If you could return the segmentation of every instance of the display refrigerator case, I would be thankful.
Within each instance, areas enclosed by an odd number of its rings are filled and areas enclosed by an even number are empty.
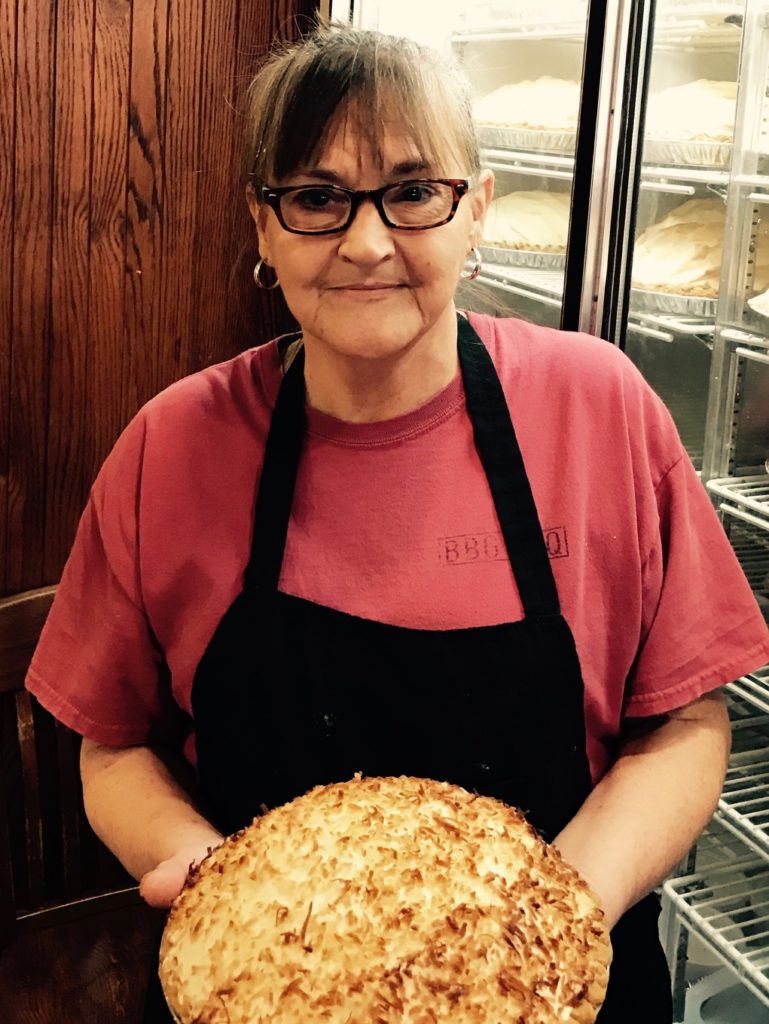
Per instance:
[[[333,0],[331,17],[417,39],[457,56],[472,83],[483,164],[496,172],[495,200],[485,228],[481,277],[459,293],[460,306],[593,333],[623,348],[667,404],[694,465],[708,490],[761,606],[769,618],[769,0],[615,0],[611,4],[575,0],[445,0],[440,9],[406,0]],[[718,810],[704,837],[663,887],[662,933],[672,970],[676,1019],[691,1024],[769,1024],[769,665],[727,686],[733,729],[733,754]]]

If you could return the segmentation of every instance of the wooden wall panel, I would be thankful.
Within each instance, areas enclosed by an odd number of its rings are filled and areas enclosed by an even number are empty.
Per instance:
[[[3,585],[7,560],[8,522],[7,517],[10,464],[10,348],[12,319],[13,265],[14,165],[15,121],[16,41],[16,21],[15,0],[12,8],[9,1],[0,20],[0,266],[6,268],[0,291],[0,589]]]
[[[84,496],[101,462],[125,423],[124,414],[134,412],[122,408],[121,395],[125,382],[124,337],[126,169],[128,138],[129,70],[131,38],[131,3],[127,0],[95,0],[93,48],[93,134],[94,142],[91,178],[89,291],[90,297],[89,331],[85,339],[90,365],[86,386],[91,411],[95,459],[87,466],[82,489]],[[137,0],[138,7],[147,0]]]
[[[201,129],[200,88],[203,75],[203,3],[169,3],[167,34],[167,71],[169,86],[166,96],[163,159],[164,190],[162,195],[161,246],[163,261],[160,331],[163,342],[159,348],[158,380],[150,383],[154,392],[163,381],[180,377],[191,364],[191,336],[195,313],[194,278],[195,273],[194,250],[197,209],[197,186],[200,173],[198,142]],[[208,266],[209,273],[216,271],[212,264]]]
[[[220,297],[227,284],[227,264],[232,258],[231,213],[233,206],[248,216],[243,195],[239,185],[239,128],[234,105],[234,85],[238,3],[234,0],[219,0],[214,11],[210,4],[206,6],[202,30],[204,64],[200,100],[196,201],[198,213],[192,274],[193,286],[198,303],[198,314],[194,325],[193,360],[198,367],[212,362],[220,348],[227,310]],[[221,268],[221,279],[213,279],[205,270],[211,264]],[[229,196],[229,203],[221,203],[221,196]]]
[[[237,253],[230,279],[230,305],[237,320],[244,347],[249,344],[258,344],[261,340],[255,325],[263,325],[269,337],[274,337],[291,326],[291,319],[285,307],[280,289],[273,292],[259,290],[254,287],[252,272],[258,256],[255,231],[251,219],[242,217],[242,207],[238,203],[232,207],[233,219],[232,236],[236,243]],[[235,73],[236,103],[241,114],[239,121],[241,132],[238,143],[242,140],[242,115],[244,94],[254,67],[265,56],[275,38],[292,39],[312,27],[316,4],[292,0],[272,0],[267,11],[262,5],[241,0]],[[237,196],[242,197],[242,187]]]
[[[61,561],[62,538],[72,537],[77,506],[83,494],[83,476],[91,473],[94,461],[92,404],[72,400],[88,376],[89,356],[91,175],[93,142],[92,108],[94,0],[59,0],[56,40],[56,68],[68,68],[68,73],[59,77],[54,97],[53,190],[50,367],[50,392],[46,456],[46,469],[51,481],[59,481],[59,487],[51,487],[46,505],[45,560],[46,575],[54,574]]]
[[[163,376],[156,365],[162,360],[160,288],[163,274],[163,241],[161,233],[165,187],[164,168],[165,129],[167,30],[169,0],[157,0],[153,3],[138,3],[133,6],[127,173],[125,332],[124,336],[125,380],[122,396],[121,414],[124,421],[152,394],[159,389]]]
[[[245,205],[240,160],[242,129],[238,103],[255,62],[277,36],[291,36],[311,23],[313,0],[4,0],[0,26],[0,141],[8,158],[0,161],[0,253],[3,265],[0,301],[0,594],[13,593],[57,581],[94,475],[120,430],[144,401],[177,378],[291,328],[292,322],[280,295],[257,292],[250,277],[256,257],[254,230]]]
[[[43,576],[43,544],[45,517],[46,451],[50,314],[50,287],[52,216],[53,125],[55,5],[34,0],[18,0],[16,10],[15,161],[10,341],[9,347],[10,389],[9,465],[6,508],[8,539],[3,575],[5,593],[22,591],[30,580],[32,585]]]

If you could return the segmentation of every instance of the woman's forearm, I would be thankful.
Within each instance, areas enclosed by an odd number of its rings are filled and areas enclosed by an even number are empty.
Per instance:
[[[150,902],[167,905],[176,893],[171,891],[176,885],[181,886],[189,863],[200,860],[211,847],[218,845],[222,837],[199,812],[190,794],[180,780],[183,767],[173,765],[165,755],[150,747],[110,748],[84,739],[81,754],[81,767],[86,813],[95,832],[136,879],[143,879],[162,865],[173,864],[168,900],[163,893],[158,899],[150,898]]]
[[[720,694],[711,694],[664,716],[624,742],[615,763],[587,799],[575,817],[556,838],[554,844],[579,871],[601,899],[610,928],[626,910],[663,880],[700,834],[715,809],[723,783],[730,746],[729,719]]]

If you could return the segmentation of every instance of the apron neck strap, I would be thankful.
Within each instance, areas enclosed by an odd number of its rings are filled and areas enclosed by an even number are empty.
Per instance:
[[[507,551],[526,617],[559,614],[560,608],[556,586],[536,506],[505,396],[491,357],[478,335],[466,319],[458,318],[458,348],[468,412],[473,427],[475,444],[488,481]]]
[[[277,591],[282,564],[297,474],[306,427],[304,367],[305,357],[303,344],[298,350],[282,380],[270,423],[256,502],[250,559],[244,575],[244,589],[258,588],[270,592]]]

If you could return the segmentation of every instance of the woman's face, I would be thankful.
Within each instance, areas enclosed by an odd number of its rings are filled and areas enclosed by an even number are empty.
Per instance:
[[[313,237],[294,234],[282,228],[272,208],[258,205],[252,194],[248,200],[257,225],[261,257],[275,269],[288,305],[303,330],[306,346],[344,356],[375,359],[396,356],[429,334],[448,329],[453,344],[454,294],[463,264],[472,247],[480,242],[483,217],[493,191],[493,175],[486,170],[470,193],[461,198],[455,216],[448,224],[418,232],[401,231],[386,227],[372,201],[362,202],[351,225],[343,233]],[[301,169],[284,180],[270,185],[337,184],[354,189],[371,189],[413,177],[467,177],[467,170],[451,158],[437,168],[421,165],[412,141],[394,125],[384,130],[381,167],[351,131],[345,132],[343,122],[314,166]]]

